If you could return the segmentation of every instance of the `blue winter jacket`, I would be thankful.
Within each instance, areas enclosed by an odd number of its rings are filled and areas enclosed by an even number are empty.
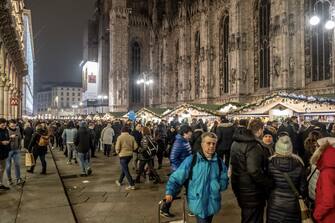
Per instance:
[[[191,155],[192,153],[191,147],[189,142],[179,134],[178,135],[177,133],[176,138],[171,151],[170,158],[171,165],[172,171],[175,171],[186,158],[187,157]]]
[[[219,173],[218,158],[216,153],[211,160],[208,160],[202,156],[198,151],[197,153],[197,161],[192,170],[192,180],[191,178],[188,185],[187,198],[188,206],[191,212],[200,217],[205,218],[218,213],[221,207],[221,192],[227,189],[228,183],[227,169],[223,161],[222,164],[222,170],[219,177]],[[188,178],[189,173],[192,163],[192,156],[188,156],[179,167],[170,177],[166,187],[166,194],[176,197],[182,186]]]

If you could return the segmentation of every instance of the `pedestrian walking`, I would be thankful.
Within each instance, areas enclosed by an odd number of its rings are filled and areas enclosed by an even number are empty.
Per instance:
[[[7,127],[7,123],[6,119],[2,118],[0,118],[0,190],[9,190],[10,188],[4,185],[3,182],[4,175],[6,164],[6,159],[7,159],[9,154],[10,148],[9,143],[10,145],[10,138],[8,130],[6,127]]]
[[[115,135],[113,128],[111,127],[111,123],[108,123],[106,127],[102,130],[101,135],[101,141],[104,147],[104,155],[107,157],[109,157],[112,150],[112,154],[112,155],[116,155],[116,154],[113,147],[113,140]],[[113,152],[112,149],[112,147],[113,148]]]
[[[187,194],[187,201],[189,209],[196,217],[198,223],[211,223],[214,215],[221,209],[221,192],[227,190],[228,182],[227,169],[221,158],[217,155],[216,150],[217,136],[213,133],[204,133],[201,137],[201,147],[202,149],[192,156],[187,157],[170,177],[166,187],[166,191],[165,200],[170,203],[180,192],[182,185],[188,184],[186,192]]]
[[[67,160],[68,158],[67,164],[70,165],[72,164],[72,160],[75,160],[75,163],[77,163],[77,152],[75,144],[74,144],[77,133],[77,129],[76,129],[73,121],[69,121],[67,125],[66,130],[65,128],[62,134],[62,137],[66,145],[67,151]]]
[[[238,127],[235,131],[233,138],[233,143],[231,149],[231,178],[232,188],[241,209],[241,223],[263,223],[264,208],[273,183],[268,174],[268,159],[270,156],[268,149],[264,148],[261,141],[264,125],[260,119],[254,119],[249,123],[249,127],[248,129],[243,126]]]
[[[80,176],[83,177],[91,175],[92,173],[91,165],[90,160],[90,150],[93,145],[94,147],[94,140],[87,126],[87,122],[81,122],[77,133],[74,142],[75,146],[77,146],[78,154],[79,165],[81,170],[81,172]]]
[[[304,164],[301,158],[293,153],[293,146],[289,136],[284,136],[279,138],[275,146],[275,154],[269,158],[269,175],[274,182],[274,186],[271,191],[267,204],[267,223],[279,223],[283,222],[296,223],[301,223],[301,218],[300,209],[298,205],[298,199],[292,190],[290,185],[283,174],[286,174],[290,178],[300,195],[306,196],[306,191],[307,185]]]
[[[330,137],[326,137],[318,140],[319,148],[316,150],[311,159],[311,164],[316,165],[319,172],[319,177],[317,181],[315,195],[315,207],[313,215],[317,223],[334,223],[335,221],[335,165],[335,138]]]
[[[216,134],[218,138],[217,147],[217,152],[220,157],[225,160],[225,163],[227,167],[228,165],[229,167],[231,146],[233,141],[233,136],[235,129],[234,125],[225,117],[227,116],[222,116],[221,119],[221,123],[217,126],[216,130]]]
[[[170,158],[171,168],[172,173],[178,169],[178,168],[181,164],[187,157],[192,155],[192,150],[189,141],[191,139],[192,135],[192,130],[190,126],[186,125],[182,125],[179,130],[179,132],[176,136],[171,152]],[[170,213],[170,209],[172,204],[172,200],[168,200],[163,203],[163,204],[160,211],[160,214],[165,217],[174,217],[174,215]],[[185,188],[187,188],[187,184],[184,184]]]
[[[39,158],[41,162],[42,166],[42,170],[39,174],[46,174],[47,162],[46,164],[45,156],[47,152],[49,143],[49,137],[48,132],[44,124],[43,123],[36,125],[36,130],[34,134],[28,147],[28,151],[33,154],[35,162],[37,161],[37,158]],[[35,165],[26,171],[33,174],[36,164],[36,162]]]
[[[24,183],[24,181],[21,177],[21,171],[20,173],[21,163],[21,142],[22,138],[20,130],[17,126],[16,121],[14,120],[10,120],[8,126],[8,131],[10,139],[10,143],[9,145],[10,149],[8,157],[6,161],[6,172],[9,184],[9,185],[13,185],[14,182],[13,182],[11,174],[12,160],[14,163],[15,177],[15,185],[19,185]]]
[[[116,184],[121,187],[124,177],[126,177],[127,178],[129,185],[126,189],[129,190],[136,190],[135,185],[131,175],[129,171],[129,167],[128,166],[130,161],[131,161],[133,154],[134,151],[137,150],[138,146],[134,137],[129,134],[129,128],[126,126],[122,128],[121,134],[117,139],[115,148],[118,155],[120,159],[121,173],[119,179],[120,180],[116,180]]]

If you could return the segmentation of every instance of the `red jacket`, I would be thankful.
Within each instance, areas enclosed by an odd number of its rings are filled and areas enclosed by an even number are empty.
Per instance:
[[[317,182],[316,189],[316,195],[315,204],[314,217],[318,223],[335,223],[335,150],[332,146],[328,146],[321,156],[317,164],[317,168],[321,171]]]

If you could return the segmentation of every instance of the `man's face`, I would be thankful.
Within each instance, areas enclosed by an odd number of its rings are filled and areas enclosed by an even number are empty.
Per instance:
[[[192,131],[188,131],[190,132],[184,133],[183,137],[187,140],[189,141],[191,139],[192,135]]]
[[[1,123],[0,126],[1,129],[5,129],[6,127],[6,123]]]
[[[203,153],[207,156],[213,156],[216,150],[216,147],[217,139],[209,137],[205,137],[202,141],[202,144],[201,142]]]
[[[9,123],[9,128],[14,129],[16,128],[16,124],[14,123]]]

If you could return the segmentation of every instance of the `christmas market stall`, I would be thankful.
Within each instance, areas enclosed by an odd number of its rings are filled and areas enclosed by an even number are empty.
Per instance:
[[[266,97],[262,99],[255,103],[248,104],[228,114],[234,118],[240,118],[263,117],[266,121],[267,119],[274,120],[281,120],[285,118],[290,117],[294,115],[299,117],[300,120],[306,120],[317,119],[321,121],[328,122],[334,120],[335,110],[335,99],[313,97],[315,96],[307,96],[294,94],[282,93],[278,93]]]
[[[166,119],[169,122],[174,119],[174,117],[178,116],[179,122],[181,122],[186,119],[189,123],[190,123],[193,118],[206,120],[211,121],[216,120],[221,114],[216,110],[220,107],[211,108],[206,107],[206,105],[202,105],[196,104],[198,105],[192,104],[183,104],[178,106],[174,109],[162,115],[162,119]]]
[[[139,119],[140,119],[145,122],[149,120],[155,122],[159,122],[161,119],[163,114],[164,114],[167,112],[171,111],[171,110],[164,108],[142,108],[136,112],[136,118]]]

